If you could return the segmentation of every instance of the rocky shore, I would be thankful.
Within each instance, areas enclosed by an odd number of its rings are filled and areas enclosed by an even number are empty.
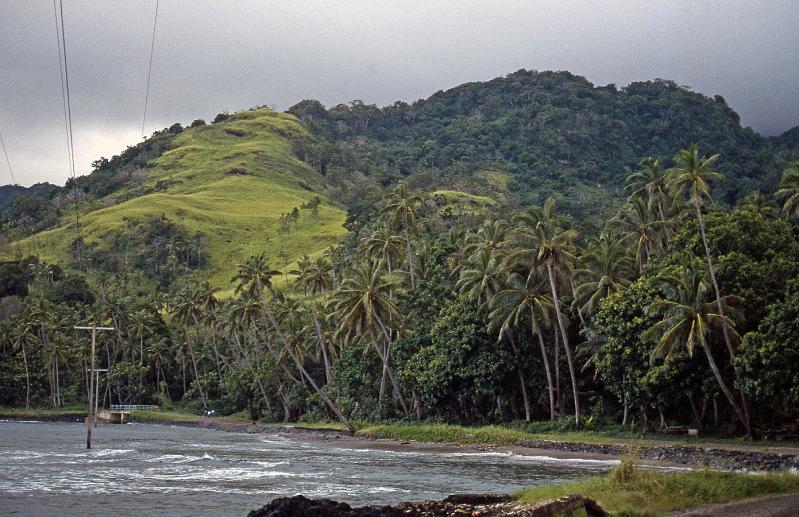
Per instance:
[[[643,462],[661,462],[693,468],[712,468],[721,470],[738,471],[799,470],[799,454],[781,454],[752,450],[695,445],[644,445],[598,444],[550,440],[517,440],[514,444],[514,452],[531,455],[547,451],[555,451],[578,454],[599,455],[617,458],[624,456],[632,456]],[[254,433],[274,433],[288,435],[303,435],[329,439],[357,439],[377,441],[368,437],[345,431],[306,428],[293,426],[237,424],[209,421],[197,426],[227,431]],[[430,445],[445,448],[448,444],[430,444],[406,441],[390,441],[394,444],[408,446]],[[476,450],[504,450],[504,447],[489,445],[473,445]]]
[[[441,501],[408,502],[382,506],[377,505],[353,508],[347,504],[327,499],[309,499],[301,495],[288,498],[278,498],[261,508],[250,512],[247,517],[433,517],[456,516],[491,517],[552,517],[579,513],[593,517],[603,517],[608,514],[594,501],[576,494],[553,500],[544,501],[535,505],[523,505],[514,503],[509,495],[481,495],[463,494],[450,496]]]
[[[733,471],[799,470],[799,456],[795,454],[780,454],[758,451],[695,445],[673,445],[655,446],[649,445],[633,446],[613,444],[594,444],[545,440],[517,440],[515,445],[525,448],[608,455],[618,457],[629,455],[643,461],[662,461],[697,468],[710,468]]]
[[[587,455],[598,457],[617,458],[629,455],[643,462],[663,463],[694,468],[710,468],[733,471],[799,470],[799,454],[782,454],[747,448],[693,445],[651,445],[603,444],[537,439],[533,440],[519,439],[511,446],[443,444],[380,439],[375,439],[343,430],[304,428],[300,426],[287,426],[276,424],[256,424],[210,419],[193,422],[171,421],[149,421],[140,419],[136,422],[204,428],[230,432],[261,434],[301,435],[315,439],[367,441],[371,443],[379,443],[388,447],[415,447],[436,448],[445,452],[449,448],[499,451],[510,450],[518,454],[534,455],[558,452],[574,456]],[[55,422],[83,422],[85,415],[73,413],[28,413],[22,414],[4,415],[0,418],[11,420],[35,420]]]

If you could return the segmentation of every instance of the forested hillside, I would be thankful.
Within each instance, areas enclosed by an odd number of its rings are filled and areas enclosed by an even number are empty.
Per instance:
[[[411,105],[400,103],[381,109],[359,103],[328,108],[306,100],[283,113],[261,108],[165,129],[114,157],[95,161],[93,173],[51,193],[46,201],[14,201],[29,216],[3,218],[5,260],[0,263],[0,403],[14,405],[85,403],[87,340],[71,331],[74,323],[95,321],[116,329],[101,336],[104,403],[155,403],[190,411],[212,408],[224,414],[247,410],[266,421],[327,420],[429,420],[464,423],[509,423],[530,429],[607,428],[643,431],[681,425],[723,435],[798,435],[799,366],[799,166],[795,130],[768,140],[741,126],[722,99],[709,99],[665,81],[600,88],[567,73],[521,72],[494,81],[464,85]]]
[[[490,81],[464,84],[410,104],[401,101],[382,108],[356,101],[326,109],[317,101],[303,101],[289,109],[313,132],[336,145],[317,145],[304,149],[309,160],[324,174],[332,169],[362,170],[388,184],[402,178],[424,184],[429,181],[489,193],[497,187],[486,184],[482,172],[495,170],[510,174],[509,188],[523,205],[540,203],[553,194],[565,210],[579,218],[610,212],[621,199],[624,179],[643,156],[668,158],[692,143],[721,154],[719,169],[725,171],[725,178],[717,187],[717,199],[731,206],[754,190],[772,191],[787,161],[771,142],[750,129],[741,127],[739,117],[720,96],[710,98],[666,80],[636,82],[620,89],[612,85],[597,87],[582,77],[565,72],[539,72],[522,70]]]

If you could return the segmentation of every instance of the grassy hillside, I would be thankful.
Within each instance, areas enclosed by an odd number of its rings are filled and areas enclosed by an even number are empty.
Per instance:
[[[320,251],[346,232],[341,226],[345,216],[341,209],[328,202],[323,192],[323,178],[296,158],[292,151],[292,140],[308,137],[305,131],[293,116],[264,109],[258,109],[239,113],[220,123],[186,129],[175,137],[172,148],[150,162],[147,167],[121,188],[99,201],[105,207],[85,213],[81,218],[82,236],[88,244],[99,244],[108,232],[124,227],[130,221],[139,221],[162,214],[193,233],[202,232],[209,259],[205,272],[214,287],[229,289],[236,263],[251,253],[267,250],[276,266],[283,264],[277,253],[283,248],[289,261]],[[11,244],[10,256],[37,253],[51,261],[66,260],[69,246],[76,236],[74,215],[66,214],[61,226]],[[297,225],[282,240],[278,231],[280,216],[317,195],[323,199],[316,218],[303,209]],[[129,200],[117,204],[117,198]]]

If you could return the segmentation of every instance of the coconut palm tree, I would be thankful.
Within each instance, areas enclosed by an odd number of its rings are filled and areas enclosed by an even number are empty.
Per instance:
[[[196,334],[199,341],[199,330],[196,326],[198,322],[203,315],[203,310],[198,298],[188,288],[184,288],[175,298],[170,308],[174,318],[183,328],[186,341],[186,349],[189,353],[195,379],[197,383],[197,388],[204,408],[208,410],[208,401],[207,396],[201,385],[197,359],[191,337],[189,335],[189,328],[193,325],[195,326]]]
[[[25,319],[21,319],[12,326],[8,337],[13,351],[22,353],[26,382],[26,409],[30,407],[30,374],[28,358],[28,352],[36,341],[36,337],[30,324]]]
[[[412,194],[404,183],[400,183],[386,199],[386,203],[380,212],[386,221],[389,228],[396,229],[403,232],[406,244],[406,257],[410,279],[410,283],[411,289],[415,289],[414,260],[410,236],[417,231],[419,214],[418,207],[422,202],[422,198],[418,195]]]
[[[668,175],[666,170],[661,167],[660,158],[648,157],[639,162],[641,169],[630,175],[627,179],[625,185],[625,190],[630,191],[633,198],[637,197],[644,199],[648,208],[656,213],[660,221],[664,221],[667,219],[664,207],[669,205]]]
[[[383,226],[374,231],[370,237],[363,242],[359,248],[361,252],[365,253],[368,258],[381,260],[386,264],[389,274],[392,273],[398,257],[402,254],[403,239],[387,227]]]
[[[578,285],[575,291],[575,302],[586,300],[581,308],[583,312],[590,314],[597,308],[600,300],[628,286],[633,272],[633,265],[626,248],[619,240],[613,238],[606,233],[597,238],[589,239],[589,246],[580,257],[581,269],[575,271],[574,276]]]
[[[282,346],[282,350],[289,355],[298,371],[308,382],[320,398],[331,410],[342,423],[349,429],[354,429],[350,423],[337,406],[320,387],[304,366],[295,347],[291,344],[283,332],[274,312],[264,297],[264,290],[272,290],[272,277],[281,273],[272,269],[263,253],[257,257],[252,257],[240,266],[233,280],[238,282],[235,293],[246,293],[251,299],[257,299],[261,302],[260,307],[267,319]]]
[[[536,268],[544,268],[548,276],[552,298],[570,372],[575,410],[575,426],[580,427],[580,412],[578,386],[571,347],[569,341],[566,322],[561,310],[558,287],[558,279],[562,282],[569,273],[575,260],[572,243],[576,237],[576,231],[561,228],[556,216],[554,199],[549,197],[543,207],[531,207],[517,217],[515,233],[519,245],[515,251],[509,255],[509,260],[514,261],[523,260],[531,271]]]
[[[635,246],[635,259],[639,272],[647,261],[658,251],[663,249],[667,236],[665,229],[670,228],[672,224],[672,220],[656,220],[652,212],[642,198],[633,197],[624,205],[617,216],[610,220],[609,224],[610,228],[619,233],[626,242]]]
[[[729,328],[736,337],[733,320],[721,313],[720,307],[725,307],[727,312],[734,313],[730,303],[740,302],[740,298],[733,296],[725,296],[719,301],[714,299],[705,272],[698,261],[694,260],[680,266],[680,270],[676,274],[660,276],[658,281],[667,293],[668,298],[654,302],[648,309],[660,319],[642,335],[645,340],[658,340],[652,355],[669,359],[679,350],[685,348],[690,356],[698,346],[704,351],[709,366],[721,390],[733,408],[740,422],[749,430],[749,422],[745,413],[736,400],[722,376],[707,340],[713,330]]]
[[[493,328],[499,327],[499,341],[513,328],[519,328],[529,315],[531,332],[538,339],[548,386],[550,410],[550,419],[554,421],[556,412],[555,403],[555,390],[547,352],[543,337],[542,326],[549,324],[552,307],[551,297],[545,294],[544,287],[547,281],[534,270],[526,277],[514,271],[509,275],[506,283],[507,287],[496,294],[490,302],[491,311],[489,319]],[[520,368],[518,370],[525,400],[526,418],[529,422],[530,418],[523,373]]]
[[[129,328],[139,341],[139,364],[144,365],[144,335],[152,332],[153,326],[155,323],[155,319],[153,315],[149,310],[143,309],[131,313]],[[139,382],[143,384],[142,374],[141,372]]]
[[[466,267],[462,268],[456,287],[462,294],[477,302],[478,306],[488,303],[495,293],[500,290],[502,277],[505,273],[494,251],[488,251],[481,248],[467,261]]]
[[[508,243],[509,233],[510,229],[505,221],[499,220],[489,219],[480,226],[477,231],[469,235],[466,240],[466,245],[464,251],[465,256],[470,257],[475,255],[478,250],[483,250],[488,253],[495,253],[501,257]]]
[[[401,392],[398,382],[389,362],[389,352],[393,342],[392,333],[387,324],[398,319],[398,311],[395,303],[391,298],[390,293],[396,286],[392,280],[386,279],[383,271],[379,264],[362,264],[350,271],[335,294],[332,303],[333,310],[340,322],[339,333],[351,337],[361,337],[369,335],[374,349],[380,359],[393,387],[394,394],[406,415],[409,411]],[[385,341],[384,345],[380,343],[382,337]]]
[[[764,219],[775,219],[779,217],[779,210],[776,204],[770,200],[759,191],[755,191],[743,199],[739,205],[741,210],[753,213]]]
[[[266,253],[263,252],[258,255],[252,255],[242,263],[237,265],[237,272],[230,281],[236,283],[235,294],[245,293],[249,298],[260,298],[266,290],[272,289],[272,277],[280,274],[280,272],[271,268]]]
[[[687,194],[687,202],[693,207],[699,226],[708,266],[708,271],[716,297],[719,313],[723,317],[725,316],[720,290],[716,279],[714,266],[710,252],[702,209],[705,202],[713,203],[709,182],[721,178],[721,174],[712,169],[719,158],[718,154],[708,157],[700,157],[697,144],[693,144],[688,149],[680,150],[674,158],[676,166],[669,170],[669,187],[675,199],[680,198]],[[727,349],[732,360],[735,358],[735,352],[725,317],[721,318],[722,332]]]
[[[316,302],[312,296],[324,293],[330,286],[330,278],[326,261],[322,259],[313,262],[305,255],[298,263],[298,268],[291,272],[296,278],[296,284],[301,287],[311,314],[316,341],[322,356],[325,372],[325,378],[329,384],[332,380],[332,367],[329,355],[327,340],[323,337],[322,323],[319,316],[319,312]]]
[[[791,165],[784,173],[780,183],[780,190],[776,191],[776,196],[785,198],[783,210],[787,215],[799,215],[799,161]]]

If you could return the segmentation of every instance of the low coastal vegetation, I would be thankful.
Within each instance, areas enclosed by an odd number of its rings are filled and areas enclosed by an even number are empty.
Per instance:
[[[514,495],[519,503],[531,504],[576,493],[594,500],[606,511],[612,515],[625,516],[650,516],[661,515],[667,512],[718,504],[742,499],[795,492],[799,491],[799,475],[788,473],[774,473],[760,474],[734,473],[705,470],[677,472],[661,472],[639,468],[631,459],[627,459],[605,476],[597,476],[573,483],[531,488]]]

